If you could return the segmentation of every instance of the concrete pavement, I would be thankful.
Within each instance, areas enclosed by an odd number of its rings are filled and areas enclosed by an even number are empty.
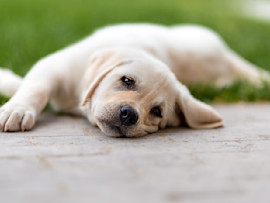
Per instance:
[[[0,202],[95,202],[123,202],[128,203],[157,202],[238,202],[270,202],[270,104],[237,104],[233,105],[217,105],[216,109],[223,115],[226,127],[212,130],[194,130],[185,128],[167,129],[145,137],[135,139],[106,137],[96,128],[92,126],[84,119],[65,116],[56,116],[50,113],[43,113],[40,117],[34,130],[26,133],[0,133]]]

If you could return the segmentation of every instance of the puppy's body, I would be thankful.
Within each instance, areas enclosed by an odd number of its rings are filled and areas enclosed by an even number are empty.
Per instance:
[[[166,27],[144,24],[123,25],[108,27],[98,31],[80,42],[48,56],[37,63],[22,81],[18,77],[12,76],[4,70],[0,70],[0,78],[6,78],[5,82],[0,83],[0,90],[4,89],[3,93],[10,97],[15,88],[20,86],[15,95],[0,110],[0,129],[7,131],[28,130],[33,127],[36,118],[50,99],[52,105],[56,110],[75,113],[87,117],[91,123],[98,125],[104,133],[116,136],[120,134],[130,136],[142,135],[157,130],[166,126],[177,126],[182,122],[180,114],[184,116],[185,122],[192,127],[217,127],[222,125],[222,121],[217,113],[209,107],[194,99],[179,81],[185,84],[198,83],[210,83],[214,85],[221,86],[230,84],[236,80],[243,78],[258,84],[262,79],[262,74],[257,68],[240,58],[228,48],[216,34],[205,28],[197,26],[184,26]],[[133,111],[137,120],[134,124],[128,119],[124,118],[123,108],[127,106],[131,107],[128,112]],[[153,107],[162,109],[161,119],[150,115]],[[126,85],[125,80],[130,80],[135,82],[133,89]],[[199,121],[195,120],[194,109],[199,112]],[[151,103],[150,107],[144,103]]]

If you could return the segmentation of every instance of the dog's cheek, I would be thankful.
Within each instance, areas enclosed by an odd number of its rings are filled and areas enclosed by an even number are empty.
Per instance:
[[[184,121],[184,117],[180,115],[184,115],[181,112],[180,108],[179,106],[175,104],[175,106],[169,113],[168,111],[166,115],[163,119],[160,125],[160,128],[171,127],[177,127],[181,125]]]

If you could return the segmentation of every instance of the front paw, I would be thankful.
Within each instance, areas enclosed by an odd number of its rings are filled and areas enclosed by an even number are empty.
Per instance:
[[[35,120],[35,112],[30,108],[29,107],[18,104],[10,104],[9,102],[4,105],[4,106],[0,108],[0,131],[6,131],[4,132],[11,131],[21,131],[30,130],[34,126]]]

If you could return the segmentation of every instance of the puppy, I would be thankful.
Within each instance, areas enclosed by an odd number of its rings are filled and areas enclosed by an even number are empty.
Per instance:
[[[230,50],[215,33],[203,27],[190,25],[169,27],[147,24],[124,24],[104,28],[96,32],[91,36],[73,45],[48,56],[38,61],[23,79],[4,69],[0,69],[0,93],[12,98],[0,108],[0,129],[5,132],[12,131],[23,131],[32,129],[37,117],[49,101],[55,110],[84,116],[94,125],[98,126],[104,133],[110,136],[125,136],[129,137],[140,136],[155,132],[159,129],[169,126],[175,127],[185,124],[192,128],[214,128],[223,126],[222,118],[212,107],[199,101],[192,96],[183,84],[206,83],[221,87],[232,83],[237,80],[245,79],[255,84],[269,78],[269,74],[250,64]]]

